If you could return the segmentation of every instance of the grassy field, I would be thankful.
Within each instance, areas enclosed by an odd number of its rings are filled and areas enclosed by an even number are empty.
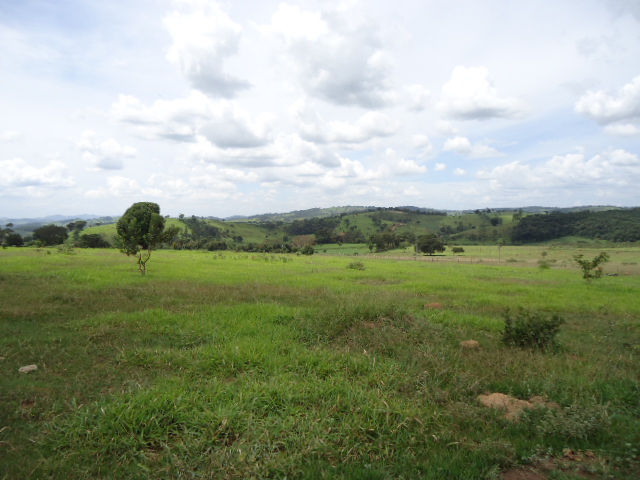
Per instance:
[[[466,247],[464,256],[417,257],[397,251],[386,258],[359,254],[298,256],[176,251],[157,251],[152,255],[146,276],[141,276],[134,261],[114,250],[0,249],[0,479],[344,478],[498,479],[509,469],[555,464],[548,479],[640,478],[640,276],[636,272],[639,248],[607,249],[612,258],[605,271],[618,274],[586,283],[570,260],[575,252],[589,257],[600,250],[548,246],[524,248]],[[501,342],[506,307],[562,316],[557,348],[541,351],[509,347]],[[498,392],[522,399],[540,395],[559,407],[536,408],[513,421],[479,403],[477,395]],[[463,349],[460,341],[477,340],[481,348]],[[19,367],[35,364],[38,371],[20,374]],[[550,262],[549,268],[539,268],[539,259]]]

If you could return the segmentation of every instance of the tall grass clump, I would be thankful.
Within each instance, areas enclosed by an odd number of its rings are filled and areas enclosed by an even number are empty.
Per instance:
[[[528,348],[543,349],[547,349],[555,346],[555,339],[560,327],[565,322],[562,318],[555,314],[547,316],[539,312],[531,312],[521,307],[515,314],[508,308],[504,314],[505,325],[502,337],[502,341],[507,345]]]

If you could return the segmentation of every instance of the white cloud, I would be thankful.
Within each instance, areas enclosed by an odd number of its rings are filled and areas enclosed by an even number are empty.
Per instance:
[[[245,167],[258,168],[277,166],[291,166],[303,164],[308,161],[327,167],[334,167],[340,164],[338,155],[328,148],[305,140],[294,134],[277,136],[272,143],[261,147],[247,149],[233,148],[221,148],[214,145],[202,136],[198,136],[196,142],[187,149],[187,160],[191,163],[200,163],[236,165]]]
[[[495,190],[502,189],[505,193],[522,189],[537,189],[541,191],[545,189],[588,188],[616,188],[625,189],[637,195],[636,189],[640,178],[640,158],[636,154],[620,149],[600,153],[588,159],[583,152],[554,156],[542,164],[535,166],[518,161],[478,172],[478,178],[489,180]]]
[[[410,175],[423,174],[428,172],[427,166],[419,165],[415,160],[400,158],[390,168],[390,173],[394,175]]]
[[[261,146],[267,144],[275,117],[271,114],[265,113],[260,114],[253,120],[233,104],[228,102],[220,102],[212,112],[211,119],[199,129],[201,134],[213,143],[223,148],[245,148]]]
[[[0,186],[13,192],[17,189],[28,187],[37,187],[47,189],[55,189],[71,187],[75,185],[75,180],[71,177],[66,175],[68,168],[64,163],[58,160],[51,160],[48,164],[43,167],[37,167],[30,165],[24,160],[20,158],[16,158],[9,160],[0,161]]]
[[[302,103],[297,103],[293,109],[293,115],[302,138],[319,143],[332,143],[359,144],[380,137],[387,137],[396,133],[400,126],[399,122],[381,112],[371,111],[365,113],[353,122],[339,121],[333,121],[325,122],[323,118],[313,110],[312,106]]]
[[[261,113],[252,118],[233,101],[221,100],[214,102],[199,92],[193,90],[187,98],[172,100],[157,100],[150,106],[146,106],[137,98],[126,95],[120,95],[118,101],[112,105],[111,113],[117,120],[132,125],[136,133],[144,138],[151,139],[161,138],[178,141],[194,142],[197,135],[202,135],[221,148],[249,148],[263,145],[268,142],[275,116],[267,113]]]
[[[636,136],[640,136],[640,126],[628,123],[618,124],[607,125],[604,129],[605,133],[616,136],[627,137]]]
[[[431,91],[422,85],[416,84],[414,85],[410,85],[402,87],[402,94],[403,94],[405,103],[410,111],[420,112],[426,109],[429,104],[431,95]]]
[[[137,150],[132,147],[120,144],[112,138],[99,143],[95,140],[96,134],[92,131],[88,130],[83,133],[81,139],[76,145],[82,154],[82,159],[91,164],[95,168],[101,170],[118,170],[124,168],[123,158],[131,158],[136,156]]]
[[[449,121],[443,120],[437,120],[435,127],[438,132],[444,135],[458,135],[459,133],[458,129]]]
[[[389,103],[393,96],[390,79],[391,63],[390,55],[383,47],[378,25],[363,12],[355,12],[350,9],[344,9],[327,13],[303,11],[297,6],[282,3],[272,16],[270,25],[261,27],[261,31],[275,36],[283,46],[297,75],[299,83],[309,95],[339,105],[351,105],[369,108],[379,108]]]
[[[173,42],[166,57],[179,68],[192,87],[214,97],[230,98],[236,96],[238,92],[249,87],[249,83],[224,72],[224,63],[227,58],[237,54],[242,33],[242,29],[240,25],[232,21],[216,2],[196,1],[181,1],[188,11],[173,11],[165,17],[164,22],[171,35]]]
[[[442,99],[438,106],[443,113],[450,117],[463,120],[479,120],[493,118],[517,118],[523,116],[525,112],[525,108],[521,102],[515,99],[499,97],[496,89],[486,67],[470,67],[456,66],[453,71],[450,80],[442,87]]]
[[[467,172],[463,169],[461,168],[457,168],[454,170],[454,174],[457,176],[466,176]]]
[[[484,158],[501,156],[502,154],[492,147],[480,144],[472,144],[468,138],[462,136],[458,136],[446,140],[443,147],[444,151],[453,151],[457,153],[470,156],[472,158]]]
[[[421,134],[416,134],[412,136],[411,144],[414,148],[418,150],[417,156],[421,158],[427,157],[431,154],[433,150],[433,146],[428,136]]]
[[[444,171],[447,169],[447,165],[443,163],[437,163],[436,162],[434,171]]]
[[[129,95],[119,95],[118,101],[111,106],[111,113],[116,120],[132,125],[137,133],[141,136],[148,139],[157,139],[161,138],[179,141],[193,141],[197,131],[197,127],[202,124],[211,117],[210,102],[203,94],[193,91],[187,98],[172,100],[157,100],[150,106],[146,106],[138,99]]]
[[[603,124],[637,118],[640,118],[640,76],[637,76],[629,83],[623,86],[615,95],[603,90],[593,91],[588,92],[575,104],[575,111]]]

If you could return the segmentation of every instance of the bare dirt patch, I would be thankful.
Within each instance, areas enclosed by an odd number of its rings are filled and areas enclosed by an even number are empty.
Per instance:
[[[558,408],[557,403],[549,402],[543,397],[535,396],[528,400],[518,399],[502,393],[492,393],[485,395],[479,395],[478,400],[486,407],[498,409],[505,411],[505,418],[509,420],[515,420],[519,413],[525,409],[530,409],[539,406],[544,406],[552,408]]]

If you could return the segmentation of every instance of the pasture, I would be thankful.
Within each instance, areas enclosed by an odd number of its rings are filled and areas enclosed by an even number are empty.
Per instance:
[[[387,255],[328,255],[307,256],[164,250],[153,252],[146,277],[139,274],[134,260],[114,250],[0,249],[0,478],[133,479],[193,478],[500,479],[506,470],[536,468],[548,479],[640,478],[640,278],[637,264],[640,248],[607,248],[612,260],[604,269],[610,275],[587,283],[570,259],[577,252],[590,258],[602,249],[562,247],[505,247],[499,253],[497,247],[466,247],[464,256],[416,257],[401,251]],[[507,346],[501,341],[504,310],[521,308],[564,318],[554,349],[534,350]],[[527,410],[514,420],[478,402],[479,394],[502,393],[523,400],[541,396],[552,406]],[[460,346],[464,340],[477,340],[481,347],[468,350]],[[36,372],[18,372],[25,365],[37,365]]]

